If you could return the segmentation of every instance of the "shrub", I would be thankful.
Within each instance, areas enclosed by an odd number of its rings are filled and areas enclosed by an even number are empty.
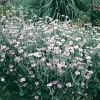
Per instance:
[[[0,5],[0,19],[2,15],[3,17],[3,15],[6,16],[8,11],[10,13],[12,9],[12,5],[9,3],[5,5]]]
[[[27,10],[29,13],[31,8],[32,10],[32,12],[37,15],[41,17],[49,16],[55,19],[58,18],[62,17],[61,16],[61,15],[65,15],[66,17],[66,15],[73,19],[74,18],[79,17],[80,13],[80,11],[81,11],[85,12],[89,10],[90,6],[90,1],[88,0],[30,0],[26,1],[28,0],[21,1],[23,0],[18,0],[14,3],[18,9],[20,5],[24,7],[25,11]]]

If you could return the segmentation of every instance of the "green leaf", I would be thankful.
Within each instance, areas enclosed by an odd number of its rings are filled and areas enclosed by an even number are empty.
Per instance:
[[[3,85],[2,91],[4,91],[7,87],[7,85],[5,85],[4,87]]]
[[[47,94],[46,93],[42,93],[41,95],[44,99],[48,99],[49,98]]]
[[[41,91],[37,91],[38,95],[41,95]]]
[[[29,90],[25,89],[23,90],[21,89],[19,93],[19,96],[24,96],[27,92]]]

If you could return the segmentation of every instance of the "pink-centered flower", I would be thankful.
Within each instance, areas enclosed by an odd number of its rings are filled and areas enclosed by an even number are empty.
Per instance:
[[[54,61],[54,64],[57,64],[59,60],[59,59],[56,58]]]
[[[83,66],[79,66],[78,69],[83,69]]]
[[[43,57],[39,60],[42,62],[43,62],[47,59],[44,57]]]
[[[21,83],[25,81],[26,79],[25,78],[21,78],[20,81]]]
[[[40,98],[39,97],[37,94],[34,98],[35,98],[36,100]]]
[[[53,81],[53,84],[57,84],[57,81]]]
[[[62,85],[61,84],[57,84],[58,89],[59,88],[62,88]]]
[[[27,84],[28,83],[24,83],[23,86],[26,86]]]
[[[44,51],[47,49],[44,47],[42,47],[41,50]]]
[[[83,76],[87,79],[89,79],[91,77],[88,75]]]
[[[86,84],[83,82],[80,84],[83,86]]]
[[[51,63],[50,69],[53,69],[54,67],[53,63],[52,65]]]
[[[12,50],[8,52],[10,53],[8,54],[14,55],[15,54],[14,50]]]
[[[61,75],[64,71],[61,69],[63,68],[58,68],[58,71]]]
[[[71,87],[72,86],[70,82],[66,83],[67,88],[68,87]]]
[[[35,67],[36,65],[37,64],[33,63],[32,62],[31,67]]]
[[[19,53],[23,53],[24,50],[23,49],[19,49],[18,51]]]
[[[69,45],[72,45],[73,43],[73,41],[69,41]]]
[[[35,82],[35,85],[39,85],[39,82]]]
[[[9,68],[13,68],[14,67],[11,63],[9,66]]]
[[[31,70],[29,70],[29,74],[33,74],[33,71]]]

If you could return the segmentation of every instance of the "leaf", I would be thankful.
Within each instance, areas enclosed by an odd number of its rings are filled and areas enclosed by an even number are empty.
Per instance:
[[[41,91],[36,92],[39,94],[37,95],[41,95]]]
[[[4,91],[7,87],[7,85],[5,85],[4,87],[3,85],[2,91]]]
[[[21,90],[20,90],[19,94],[20,96],[24,96],[25,95],[25,91]]]
[[[42,93],[41,95],[44,99],[48,99],[49,98],[47,94],[46,93]]]
[[[21,89],[19,93],[19,96],[24,96],[27,92],[29,90],[25,89],[23,90]]]

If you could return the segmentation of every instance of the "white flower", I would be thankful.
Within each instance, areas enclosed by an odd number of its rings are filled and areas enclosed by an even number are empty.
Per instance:
[[[84,50],[80,48],[79,47],[79,51],[82,52]]]
[[[24,39],[24,36],[22,35],[18,38],[20,39]]]
[[[74,40],[78,41],[82,38],[78,37],[75,37],[77,38]]]
[[[51,63],[47,63],[47,66],[51,66],[52,64]]]
[[[54,84],[51,82],[46,85],[49,87],[50,87]]]
[[[23,82],[27,79],[23,78],[22,78],[21,77],[20,82]]]
[[[31,78],[34,78],[35,76],[35,74],[31,75]]]
[[[91,71],[89,71],[90,74],[94,74],[93,73],[92,69]]]
[[[30,36],[33,36],[33,33],[31,32],[27,34]]]
[[[21,53],[25,50],[22,49],[19,49],[18,52]]]
[[[10,69],[11,73],[13,70],[14,69]]]
[[[41,56],[40,52],[36,52],[32,54],[34,55],[32,56],[40,57],[41,57]]]
[[[87,72],[90,74],[93,74],[93,71],[91,70]]]
[[[74,48],[72,47],[70,47],[70,52],[74,53]]]
[[[58,45],[62,45],[62,43],[58,41],[56,42]]]
[[[73,41],[69,41],[69,45],[72,45],[73,43]]]
[[[65,39],[61,39],[61,42],[65,42]]]
[[[34,17],[37,17],[37,15],[34,15]]]
[[[77,45],[75,45],[74,48],[77,49],[80,47]]]
[[[1,50],[5,49],[6,47],[7,46],[2,46],[1,44]]]
[[[57,67],[60,68],[63,66],[61,64],[57,64]]]
[[[1,81],[4,82],[5,80],[5,78],[1,78]]]
[[[89,56],[87,56],[86,59],[89,60],[92,58]]]
[[[55,31],[58,27],[56,26],[54,27]]]
[[[78,59],[81,61],[83,61],[83,59],[81,58]]]
[[[89,79],[91,77],[88,75],[83,76],[87,79]]]
[[[71,87],[72,86],[70,82],[66,83],[67,88],[68,87]]]
[[[54,47],[54,44],[50,44],[50,47]]]
[[[75,71],[75,74],[78,75],[81,73],[79,71]]]
[[[29,53],[28,56],[28,57],[33,56],[33,53]],[[26,54],[27,56],[27,53]]]
[[[34,63],[31,64],[32,68],[33,67],[37,65]]]

